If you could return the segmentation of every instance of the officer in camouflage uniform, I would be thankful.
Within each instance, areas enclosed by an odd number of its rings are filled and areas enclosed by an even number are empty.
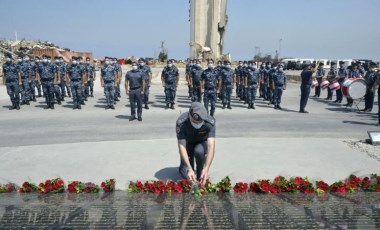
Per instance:
[[[106,96],[107,105],[104,109],[115,109],[114,105],[115,95],[115,89],[117,84],[116,79],[117,81],[117,71],[116,67],[112,63],[111,58],[107,57],[105,57],[105,64],[101,69],[101,86],[104,87],[104,92]]]
[[[193,103],[194,101],[201,102],[202,95],[201,94],[201,76],[203,71],[200,60],[196,60],[196,64],[192,69],[192,70],[190,74],[190,82],[192,86],[193,91],[192,95],[193,95],[192,99]]]
[[[86,61],[85,65],[87,76],[87,83],[85,93],[88,97],[89,96],[93,97],[93,92],[94,82],[96,79],[95,67],[91,62],[89,57],[86,57]]]
[[[251,62],[249,62],[249,65],[247,69],[246,74],[245,83],[244,83],[247,93],[247,97],[248,109],[255,109],[254,103],[256,98],[257,90],[260,84],[259,78],[260,74],[260,72],[257,68],[255,63]]]
[[[283,92],[283,90],[286,90],[286,86],[287,80],[285,73],[283,69],[284,65],[281,63],[280,63],[277,68],[276,70],[273,70],[272,75],[272,88],[274,89],[273,93],[273,97],[274,109],[280,109],[281,111],[282,107],[280,105]]]
[[[221,92],[222,96],[222,101],[223,105],[222,109],[226,109],[226,104],[228,109],[232,109],[231,104],[231,98],[232,90],[234,89],[234,85],[236,82],[235,76],[235,72],[232,68],[231,70],[231,65],[230,61],[226,61],[225,60],[223,69],[221,72],[221,80],[219,84],[219,91]]]
[[[174,110],[175,99],[177,86],[178,86],[179,77],[179,73],[177,68],[173,65],[173,61],[172,60],[168,60],[167,62],[167,66],[163,69],[161,76],[162,87],[164,87],[165,97],[165,101],[166,105],[165,109],[169,109],[169,104],[171,105],[170,108]]]
[[[338,70],[338,82],[340,85],[340,89],[336,90],[337,98],[335,102],[337,103],[341,103],[343,98],[342,87],[343,87],[343,83],[348,75],[348,72],[343,61],[340,61],[339,64],[340,64],[340,68]]]
[[[120,96],[121,98],[120,87],[122,75],[122,70],[121,66],[117,61],[117,57],[116,59],[115,57],[110,60],[115,68],[117,73],[116,76],[115,82],[116,84],[114,99],[115,103],[114,101],[115,105],[117,101],[121,101],[119,99]]]
[[[66,91],[66,87],[69,88],[65,85],[67,85],[66,81],[67,75],[66,77],[67,66],[65,62],[64,64],[63,57],[58,57],[56,64],[58,73],[59,83],[58,87],[60,88],[61,97],[61,101],[62,101],[66,100],[63,98],[67,96]],[[68,90],[67,90],[70,95],[71,97],[71,92]]]
[[[82,71],[84,75],[83,76],[84,80],[83,78],[84,83],[82,85],[81,90],[81,94],[82,94],[80,98],[81,98],[81,105],[85,105],[85,102],[83,102],[88,100],[86,94],[85,95],[85,91],[87,84],[87,75],[85,63],[83,62],[83,58],[84,57],[80,56],[77,58],[78,64],[82,70]]]
[[[318,98],[320,97],[321,87],[320,85],[322,81],[325,76],[326,73],[324,69],[324,63],[320,63],[318,69],[316,73],[316,79],[318,82],[318,84],[315,89],[315,93],[314,97],[318,97]]]
[[[245,104],[247,103],[247,99],[248,95],[247,94],[248,92],[246,88],[245,87],[245,83],[247,75],[248,67],[248,63],[247,61],[243,61],[243,73],[241,78],[240,81],[239,85],[241,86],[240,93],[240,100],[244,101],[244,105]]]
[[[331,67],[328,73],[327,74],[327,80],[330,82],[328,83],[332,83],[337,77],[338,72],[336,68],[336,64],[335,62],[331,62]],[[327,88],[327,98],[324,99],[327,100],[332,100],[333,95],[333,91],[328,87]]]
[[[72,59],[72,64],[70,64],[67,68],[67,76],[66,80],[67,84],[71,86],[72,97],[73,99],[73,105],[74,103],[73,109],[81,109],[81,105],[83,101],[82,96],[83,98],[83,92],[82,90],[84,85],[85,79],[84,75],[85,75],[84,69],[83,68],[80,64],[78,60],[78,58],[73,56]]]
[[[46,109],[54,109],[54,82],[57,81],[57,70],[54,65],[49,62],[47,59],[51,57],[47,55],[44,55],[42,64],[39,66],[38,70],[37,79],[40,84],[42,84],[42,86],[46,103],[47,105],[43,108]]]
[[[148,103],[149,101],[149,91],[151,83],[152,77],[152,73],[151,69],[146,63],[144,58],[140,58],[139,61],[139,70],[143,72],[145,75],[145,91],[143,97],[143,102],[145,105],[145,109],[149,109]]]
[[[31,68],[30,63],[29,63],[24,60],[22,55],[19,55],[17,60],[18,62],[18,66],[19,74],[21,77],[21,83],[20,87],[21,93],[21,105],[27,104],[25,105],[30,105],[29,100],[30,102],[30,89],[29,85],[31,81]]]
[[[56,57],[54,58],[55,62],[53,64],[57,70],[57,75],[58,80],[54,82],[54,90],[55,100],[57,101],[58,105],[61,105],[61,101],[63,100],[63,97],[61,92],[60,81],[61,78],[59,70],[59,66],[60,62],[59,61],[59,57]]]
[[[367,88],[365,96],[365,108],[362,110],[361,111],[367,112],[371,112],[373,107],[374,101],[375,92],[374,91],[374,86],[376,82],[379,78],[379,76],[378,72],[373,69],[377,68],[377,64],[373,62],[372,62],[370,63],[369,64],[369,69],[366,73],[364,77],[364,81],[365,80],[367,84]]]
[[[259,84],[260,82],[259,87],[260,85],[259,89],[260,93],[259,91],[259,98],[263,98],[265,99],[266,92],[264,88],[264,70],[265,66],[263,62],[260,66],[259,73]]]
[[[236,85],[236,97],[239,97],[241,101],[241,93],[243,87],[244,89],[244,86],[240,85],[241,83],[242,78],[243,80],[244,70],[243,61],[239,61],[238,65],[235,69]]]
[[[4,74],[7,93],[9,95],[12,105],[9,109],[11,110],[15,109],[19,110],[20,108],[20,98],[19,94],[20,94],[19,84],[21,84],[21,78],[19,75],[18,65],[12,61],[12,57],[9,53],[5,54],[5,62],[2,67],[3,69],[3,74]]]
[[[200,92],[204,93],[204,105],[207,111],[208,113],[209,111],[209,103],[211,104],[211,108],[210,115],[214,117],[216,101],[217,97],[218,79],[217,73],[214,68],[214,63],[213,59],[209,59],[208,62],[208,68],[202,72],[201,79],[202,79],[201,84],[202,91]]]
[[[271,99],[270,95],[271,89],[270,91],[271,85],[269,85],[270,80],[269,82],[271,67],[271,62],[267,62],[265,67],[263,71],[263,87],[264,87],[263,91],[265,92],[264,96],[264,100],[266,100],[270,101]]]
[[[37,81],[37,76],[39,69],[42,64],[42,61],[40,57],[38,56],[35,57],[35,61],[34,63],[35,65],[33,69],[31,70],[33,70],[36,77],[36,86],[38,94],[37,97],[42,97],[42,87],[41,83]]]
[[[29,86],[31,94],[31,101],[32,99],[35,103],[36,101],[36,94],[35,90],[37,86],[36,74],[36,70],[37,66],[35,62],[31,62],[29,56],[26,56],[25,59],[25,61],[29,63],[30,67],[30,72],[31,80],[29,84]]]
[[[194,66],[194,60],[192,59],[190,59],[188,64],[186,66],[186,81],[188,85],[188,94],[189,94],[188,98],[192,98],[192,93],[193,91],[190,78],[191,78],[191,74],[190,76],[192,70]]]

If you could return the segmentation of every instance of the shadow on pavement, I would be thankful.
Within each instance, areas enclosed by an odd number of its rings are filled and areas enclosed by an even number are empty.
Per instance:
[[[128,119],[132,116],[124,115],[118,115],[114,117],[117,117],[115,118],[122,119]]]
[[[359,125],[365,125],[374,126],[377,124],[375,123],[362,122],[356,121],[349,121],[345,120],[341,122],[350,124]]]
[[[167,167],[169,168],[165,168],[161,169],[155,173],[155,177],[160,180],[168,180],[177,181],[182,179],[182,178],[179,173],[178,168],[179,167]]]

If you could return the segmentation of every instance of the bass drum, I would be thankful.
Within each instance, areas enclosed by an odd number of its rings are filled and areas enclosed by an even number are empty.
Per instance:
[[[314,88],[318,86],[318,81],[317,80],[313,80],[312,83],[311,88]]]
[[[367,84],[365,80],[363,79],[351,79],[353,78],[346,80],[343,84],[342,89],[343,95],[347,97],[348,98],[353,99],[353,100],[362,98],[365,96],[367,88]]]
[[[321,82],[320,86],[322,89],[326,89],[329,85],[330,84],[328,80],[325,80]]]
[[[340,88],[340,84],[336,81],[332,82],[329,86],[330,90],[335,91],[335,90],[339,90]]]

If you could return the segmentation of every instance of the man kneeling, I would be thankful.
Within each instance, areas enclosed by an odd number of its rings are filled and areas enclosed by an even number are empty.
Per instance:
[[[204,106],[198,102],[192,102],[189,112],[185,112],[177,119],[176,126],[176,130],[181,163],[179,167],[179,172],[183,178],[185,178],[194,183],[198,181],[203,185],[204,185],[208,177],[208,172],[214,157],[215,141],[215,119],[208,114]],[[196,169],[195,171],[194,159],[196,163]]]

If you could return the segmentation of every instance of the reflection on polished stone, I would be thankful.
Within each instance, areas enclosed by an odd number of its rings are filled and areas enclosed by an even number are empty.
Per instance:
[[[241,194],[234,193],[228,194],[208,194],[198,199],[188,194],[128,194],[124,191],[106,194],[49,194],[45,195],[12,193],[8,194],[0,194],[0,229],[20,229],[24,228],[41,229],[177,229],[332,229],[380,229],[380,193],[327,194],[317,195],[281,193],[277,195],[253,194],[249,193]]]

